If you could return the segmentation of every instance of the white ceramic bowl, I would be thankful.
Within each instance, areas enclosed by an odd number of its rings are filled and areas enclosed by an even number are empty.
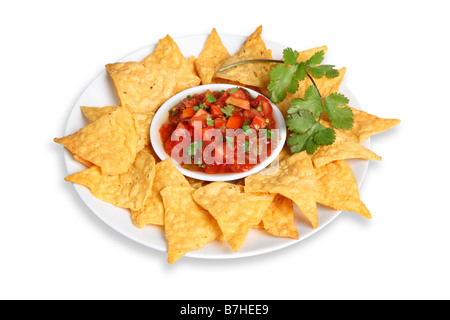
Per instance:
[[[212,92],[225,90],[236,87],[236,85],[222,84],[210,84],[195,87],[188,89],[177,94],[169,99],[159,108],[152,121],[150,132],[151,142],[154,150],[161,160],[171,157],[166,152],[163,145],[159,131],[162,125],[168,122],[169,110],[176,106],[189,95],[193,95],[202,93],[209,89]],[[279,109],[266,97],[273,109],[273,116],[276,123],[276,127],[279,131],[279,142],[276,148],[266,160],[256,165],[250,170],[246,172],[240,173],[210,174],[188,170],[179,165],[176,161],[172,160],[175,166],[186,176],[200,180],[207,181],[230,181],[237,180],[258,172],[265,168],[275,160],[281,151],[286,140],[286,128],[284,118]],[[254,99],[261,94],[248,88],[242,87],[248,91]]]

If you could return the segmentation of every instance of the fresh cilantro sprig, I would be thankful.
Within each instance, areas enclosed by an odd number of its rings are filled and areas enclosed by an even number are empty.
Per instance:
[[[290,48],[286,48],[283,52],[283,57],[284,59],[282,64],[278,64],[270,71],[269,75],[271,80],[268,86],[268,89],[271,93],[270,98],[274,103],[278,103],[282,101],[286,98],[287,93],[295,94],[299,87],[299,82],[304,80],[309,74],[318,79],[327,76],[327,78],[334,78],[339,76],[339,72],[334,69],[335,65],[320,65],[324,59],[324,51],[316,52],[310,59],[305,62],[297,62],[299,55],[297,52]]]
[[[320,145],[329,145],[333,144],[336,138],[336,133],[334,129],[326,127],[321,124],[322,113],[326,113],[333,127],[340,129],[351,129],[353,126],[353,112],[347,105],[349,101],[345,96],[339,93],[333,93],[324,98],[321,95],[314,79],[319,79],[323,77],[332,78],[339,76],[339,72],[336,70],[334,65],[321,65],[324,59],[324,51],[320,51],[316,53],[307,61],[298,63],[299,54],[290,48],[286,48],[283,53],[284,59],[284,64],[279,64],[273,68],[269,74],[271,79],[268,89],[271,93],[271,99],[275,102],[280,102],[284,100],[288,93],[295,94],[298,90],[300,81],[304,81],[308,77],[313,84],[307,89],[304,99],[300,98],[293,99],[288,110],[289,115],[286,120],[287,127],[292,132],[287,141],[292,153],[297,153],[306,150],[308,154],[313,154],[317,150]]]
[[[297,62],[300,54],[289,47],[283,51],[283,60],[253,60],[243,61],[224,67],[220,71],[245,63],[264,62],[277,63],[269,73],[270,81],[268,88],[272,102],[279,103],[286,99],[287,93],[294,94],[299,90],[300,82],[309,78],[312,84],[306,91],[304,99],[298,98],[291,101],[286,122],[288,129],[292,132],[287,141],[292,153],[297,153],[305,150],[310,154],[314,153],[320,145],[329,145],[335,142],[336,134],[333,128],[351,130],[353,126],[353,112],[347,105],[349,101],[345,96],[339,93],[333,93],[323,99],[314,80],[325,76],[330,79],[340,76],[334,65],[322,65],[325,55],[325,51],[319,51],[306,61]],[[320,121],[324,112],[328,116],[332,127],[325,127]]]

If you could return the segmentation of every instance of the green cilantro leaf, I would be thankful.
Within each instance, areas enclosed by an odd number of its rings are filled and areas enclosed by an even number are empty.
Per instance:
[[[309,110],[313,115],[315,117],[319,116],[323,111],[322,99],[316,87],[311,85],[305,93],[305,99],[298,98],[291,101],[291,106],[288,110],[288,113],[291,114],[295,113],[302,109]]]
[[[226,143],[228,148],[233,149],[234,147],[234,137],[226,136]]]
[[[299,54],[291,48],[287,48],[283,50],[283,53],[284,63],[286,66],[293,65],[296,63],[299,56]]]
[[[319,79],[326,75],[328,79],[329,78],[334,78],[340,75],[338,71],[334,69],[335,65],[320,65],[318,66],[309,66],[308,72],[309,71],[312,75],[312,76],[318,79]]]
[[[318,52],[316,52],[308,61],[307,59],[306,65],[311,66],[313,66],[321,64],[324,59],[325,52],[323,50]]]
[[[249,142],[248,140],[244,140],[244,153],[249,153],[250,151],[250,147]]]
[[[233,88],[228,92],[231,94],[233,94],[240,88],[236,87],[234,88]]]
[[[312,126],[317,122],[315,118],[311,112],[307,110],[301,110],[297,113],[295,113],[288,116],[286,120],[286,124],[289,130],[296,133],[301,134],[305,133],[306,132],[311,129]]]
[[[353,113],[351,109],[347,105],[349,101],[344,95],[337,93],[333,93],[324,99],[324,109],[330,119],[332,126],[341,129],[352,129],[353,125]]]
[[[214,120],[210,117],[208,117],[207,116],[206,121],[207,126],[214,126],[215,124]]]
[[[281,64],[277,64],[269,73],[271,80],[268,86],[268,90],[270,91],[270,98],[273,102],[277,103],[282,101],[285,99],[287,94],[286,91],[287,90],[294,93],[298,90],[299,84],[294,75],[297,70],[297,68],[293,66],[288,68]]]
[[[211,94],[207,94],[206,96],[206,100],[210,103],[216,102],[218,100]]]
[[[235,107],[231,105],[228,105],[224,108],[220,108],[220,109],[227,117],[231,117],[233,113],[233,112],[235,109]]]
[[[188,156],[192,157],[196,155],[198,149],[203,147],[203,142],[199,141],[194,141],[188,146],[187,146],[185,150]]]
[[[317,128],[317,132],[315,133],[314,140],[317,144],[322,145],[330,145],[334,143],[336,138],[336,134],[334,130],[331,128],[327,128],[322,125],[321,126],[320,122]]]

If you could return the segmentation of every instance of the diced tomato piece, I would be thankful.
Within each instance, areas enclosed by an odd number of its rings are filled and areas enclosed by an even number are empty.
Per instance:
[[[264,97],[260,95],[256,99],[251,102],[251,107],[257,109],[260,107],[262,107],[261,108],[260,112],[263,117],[269,116],[272,112],[272,107],[268,100]]]
[[[203,117],[203,115],[206,119],[206,116],[210,115],[207,113],[209,112],[207,112],[203,109],[199,109],[194,115],[194,117]]]
[[[202,129],[202,136],[203,140],[208,141],[215,141],[212,139],[214,136],[213,132],[214,127],[210,126],[209,126]]]
[[[227,127],[238,130],[237,129],[241,128],[244,122],[244,118],[242,116],[238,115],[234,115],[230,117],[227,122]]]
[[[221,97],[218,98],[214,104],[221,107],[222,108],[226,106],[226,100],[228,99],[229,95],[229,94],[225,92],[226,93],[223,93]]]
[[[188,107],[183,110],[182,109],[181,119],[189,119],[194,116],[196,112],[193,108],[194,107]]]
[[[207,117],[211,117],[211,115],[209,113],[202,109],[199,109],[194,115],[191,119],[191,125],[194,126],[194,122],[199,121],[201,121],[203,126],[206,126],[206,121]]]
[[[255,116],[252,121],[251,126],[257,130],[261,129],[262,128],[266,125],[266,122],[264,118],[260,116]]]
[[[234,93],[230,93],[230,95],[234,96],[236,98],[245,100],[249,100],[250,98],[246,91],[244,89],[240,88],[238,88]]]
[[[177,125],[176,130],[178,129],[182,129],[187,130],[187,127],[182,123],[184,122],[181,122]]]
[[[214,117],[218,117],[223,115],[223,112],[219,109],[221,109],[221,107],[214,104],[210,106],[211,114]]]
[[[261,118],[261,114],[255,109],[251,109],[249,110],[245,110],[243,115],[244,115],[245,120],[246,119],[250,119],[251,120],[255,118],[256,116],[260,116]]]
[[[192,99],[188,100],[184,100],[183,103],[186,108],[192,108],[197,105],[199,101],[195,99]]]
[[[225,127],[226,127],[227,123],[227,120],[221,117],[219,118],[217,118],[213,121],[215,121],[215,128],[217,129],[221,129]]]
[[[242,99],[238,98],[236,98],[233,96],[229,96],[227,100],[226,99],[226,103],[240,108],[242,109],[249,110],[250,108],[250,104],[249,100]]]

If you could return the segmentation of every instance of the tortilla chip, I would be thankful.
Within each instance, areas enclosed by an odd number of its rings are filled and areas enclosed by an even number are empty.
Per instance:
[[[336,93],[338,92],[344,76],[346,71],[345,67],[338,70],[339,72],[339,76],[335,78],[330,79],[325,76],[319,79],[313,78],[315,82],[322,97],[325,98],[332,93]],[[276,104],[284,116],[287,117],[288,113],[287,112],[290,106],[291,101],[298,98],[305,99],[305,94],[309,87],[313,85],[310,79],[307,76],[306,79],[299,82],[299,86],[298,91],[294,94],[287,93],[286,97],[281,103]]]
[[[208,183],[205,181],[199,180],[189,177],[186,176],[185,178],[186,178],[192,188],[197,189]]]
[[[90,168],[90,167],[94,166],[94,164],[81,158],[77,155],[73,155],[73,158],[79,162]]]
[[[118,107],[116,106],[95,107],[90,107],[82,106],[81,109],[83,114],[88,121],[90,123],[94,122],[104,115],[112,112]]]
[[[136,210],[140,208],[144,203],[151,191],[153,181],[155,174],[155,160],[147,150],[142,150],[136,157],[135,161],[129,170],[125,173],[117,175],[103,175],[98,165],[85,170],[71,175],[64,180],[87,187],[93,195],[103,201],[113,204],[114,206]]]
[[[376,160],[380,161],[381,157],[377,155],[377,154],[358,143],[348,136],[341,130],[336,130],[336,138],[335,142],[331,145],[324,146],[320,146],[315,153],[311,155],[311,159],[315,167],[318,168],[337,160],[355,159]]]
[[[211,214],[217,221],[226,241],[231,247],[233,251],[237,251],[242,245],[250,229],[258,224],[273,200],[274,196],[266,193],[244,193],[244,187],[230,183],[224,182],[213,182],[196,190],[193,194],[194,200]]]
[[[188,66],[189,68],[192,73],[199,77],[199,75],[196,68],[195,64],[197,59],[195,56],[191,55],[188,60]]]
[[[177,44],[170,35],[165,35],[167,36],[159,40],[157,45],[154,51],[141,62],[144,64],[156,64],[164,66],[175,69],[185,67],[189,65],[188,59],[183,55]]]
[[[350,165],[345,161],[339,160],[316,169],[316,174],[318,179],[319,191],[318,203],[332,208],[338,210],[342,210],[355,212],[366,218],[371,218],[371,214],[363,202],[361,201],[357,183]]]
[[[217,238],[221,233],[216,221],[211,215],[194,201],[191,194],[195,190],[189,186],[169,186],[161,190],[161,195],[164,202],[165,212],[165,224],[164,231],[168,246],[168,262],[172,264],[182,257],[188,252],[202,248],[208,243]]]
[[[246,86],[253,86],[262,88],[266,88],[270,81],[269,73],[273,65],[270,63],[250,63],[231,68],[215,74],[216,79],[217,78],[240,82]],[[265,44],[261,37],[262,30],[262,26],[259,26],[254,33],[249,36],[237,53],[222,62],[219,69],[222,67],[230,65],[237,62],[256,59],[273,59],[272,56],[271,50],[267,49]]]
[[[134,113],[154,114],[160,106],[172,96],[186,89],[196,86],[200,83],[200,78],[193,74],[189,66],[182,68],[174,68],[162,64],[150,63],[144,64],[135,62],[109,64],[105,66],[113,82],[122,105],[129,105]]]
[[[302,51],[298,51],[299,56],[297,60],[298,63],[305,62],[310,59],[313,55],[321,51],[322,51],[325,53],[326,53],[328,49],[327,46],[319,46],[321,47],[317,47],[309,49]]]
[[[355,109],[350,107],[353,112],[354,116],[353,118],[354,120],[353,128],[350,130],[344,130],[343,132],[357,142],[360,143],[366,140],[373,135],[386,131],[391,128],[394,127],[400,123],[400,120],[396,119],[390,119],[380,118],[376,116],[360,110]]]
[[[310,158],[305,151],[295,154],[279,163],[278,167],[266,169],[257,174],[248,176],[245,181],[245,192],[265,192],[279,194],[293,201],[310,222],[313,228],[318,228],[318,214],[316,202],[318,195],[317,181],[312,163]]]
[[[213,28],[206,42],[202,51],[195,62],[195,66],[198,73],[201,79],[202,84],[208,84],[212,83],[212,79],[214,75],[218,70],[220,66],[224,60],[230,57],[229,52],[223,44],[215,28]]]
[[[101,168],[102,173],[106,175],[115,175],[127,172],[135,160],[137,151],[138,136],[135,125],[135,119],[127,106],[114,108],[116,109],[102,117],[73,134],[62,138],[55,138],[54,141],[61,144],[81,158],[92,163]]]
[[[136,210],[131,210],[131,218],[133,222],[137,227],[141,228],[148,224],[160,225],[164,225],[164,209],[163,200],[160,194],[161,190],[168,186],[190,186],[188,181],[174,165],[171,160],[168,158],[156,164],[156,171],[151,190],[151,192],[142,207]]]
[[[275,236],[281,237],[285,237],[294,239],[298,239],[298,232],[296,227],[294,224],[294,214],[293,201],[283,196],[278,194],[274,199],[267,211],[265,213],[262,219],[262,224],[265,229],[271,234]]]
[[[132,112],[135,119],[135,124],[139,139],[137,147],[137,152],[141,151],[146,146],[150,145],[150,130],[151,122],[154,116],[154,114]],[[116,107],[112,106],[98,107],[88,107],[84,106],[80,108],[87,120],[91,123],[97,120],[102,116],[106,114],[111,113]]]

